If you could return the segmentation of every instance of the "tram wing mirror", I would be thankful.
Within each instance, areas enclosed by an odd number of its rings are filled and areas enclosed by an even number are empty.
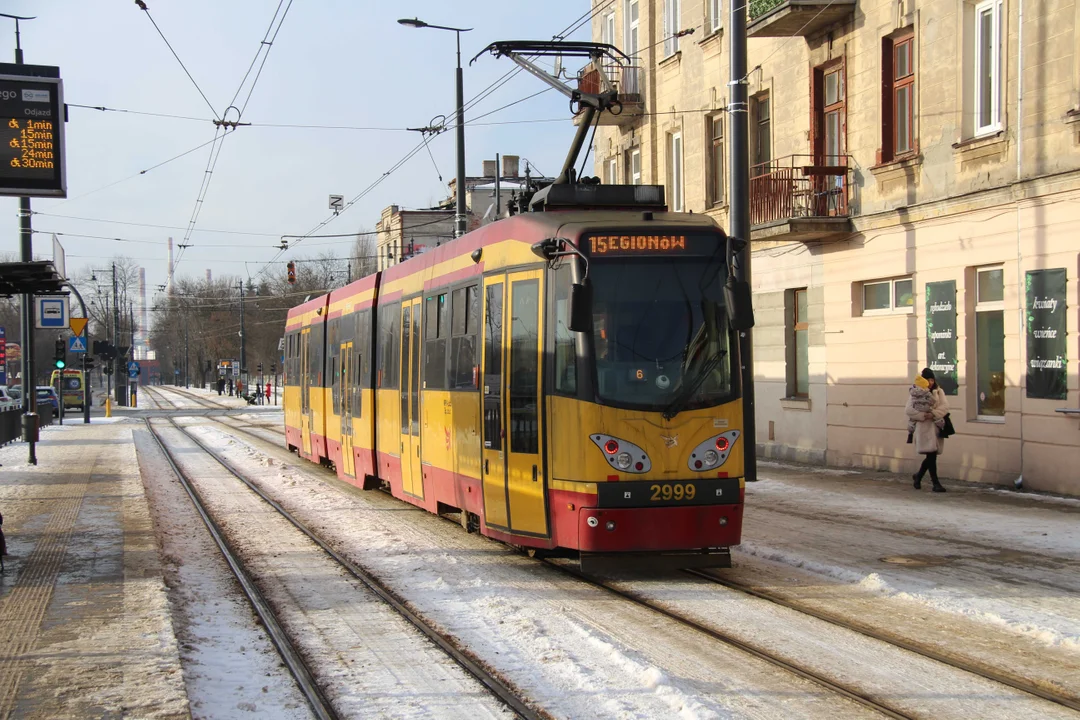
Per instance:
[[[570,285],[569,306],[569,331],[574,332],[586,332],[590,327],[591,317],[590,296],[589,287],[583,284],[574,284]]]
[[[754,326],[754,319],[750,284],[743,280],[736,280],[729,276],[724,288],[725,306],[730,327],[738,332],[750,329]]]

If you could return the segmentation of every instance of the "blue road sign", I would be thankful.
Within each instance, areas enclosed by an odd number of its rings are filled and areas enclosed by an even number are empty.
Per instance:
[[[36,304],[36,328],[47,329],[67,329],[69,324],[67,296],[57,297],[41,296],[35,298]]]
[[[136,379],[139,375],[140,371],[140,367],[138,363],[134,361],[130,361],[127,366],[129,378]]]
[[[68,352],[73,353],[86,353],[87,351],[86,338],[81,335],[76,335],[68,338]]]

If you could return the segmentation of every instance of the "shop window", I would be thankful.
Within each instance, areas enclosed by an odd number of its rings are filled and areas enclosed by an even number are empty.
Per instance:
[[[809,394],[809,350],[808,295],[806,287],[787,291],[787,336],[786,340],[787,372],[787,397],[807,398]]]
[[[1005,412],[1004,297],[1004,274],[1002,266],[976,269],[976,326],[975,330],[977,370],[976,374],[977,392],[977,414],[980,418],[995,419],[1003,417]]]

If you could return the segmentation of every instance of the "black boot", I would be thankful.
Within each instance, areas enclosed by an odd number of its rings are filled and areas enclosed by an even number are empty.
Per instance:
[[[932,487],[933,492],[937,492],[942,493],[946,492],[946,488],[940,484],[937,480],[933,480],[933,489]]]
[[[912,474],[914,489],[918,490],[921,489],[921,477],[917,474]]]

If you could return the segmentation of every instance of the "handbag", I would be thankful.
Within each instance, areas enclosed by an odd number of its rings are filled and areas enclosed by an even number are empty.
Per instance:
[[[954,435],[956,431],[951,421],[950,414],[947,413],[943,418],[944,422],[943,428],[939,432],[939,437],[943,439]]]

